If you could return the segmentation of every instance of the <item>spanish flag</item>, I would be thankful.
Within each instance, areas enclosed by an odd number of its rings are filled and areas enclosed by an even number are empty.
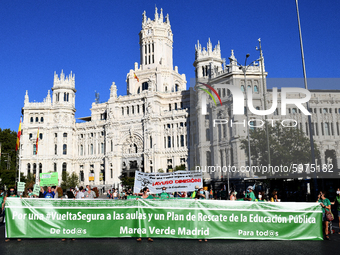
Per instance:
[[[38,128],[36,142],[36,156],[38,153],[38,148],[39,134],[39,128]]]
[[[21,118],[20,121],[18,132],[17,134],[16,149],[15,148],[16,152],[19,148],[20,144],[21,130]]]
[[[138,83],[139,81],[139,79],[135,73],[134,72],[134,77],[137,81]]]

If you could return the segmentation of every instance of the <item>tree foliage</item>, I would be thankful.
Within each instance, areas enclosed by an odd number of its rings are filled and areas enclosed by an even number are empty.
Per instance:
[[[15,149],[17,136],[17,132],[13,131],[9,129],[1,129],[0,127],[0,140],[1,146],[0,169],[0,177],[2,180],[2,184],[4,184],[8,187],[14,187],[15,185],[16,178],[17,174],[16,167],[16,153]]]
[[[174,171],[185,170],[186,170],[186,168],[185,164],[180,164],[182,165],[175,166]]]
[[[62,177],[61,189],[62,188],[64,190],[68,189],[72,187],[75,188],[79,183],[79,178],[77,174],[73,172],[71,174],[68,172],[63,172]]]
[[[135,185],[134,184],[135,177],[128,177],[124,175],[120,175],[122,176],[119,176],[119,178],[121,182],[122,185],[126,187],[124,188],[131,188]]]
[[[270,164],[273,166],[281,166],[279,165],[287,166],[291,164],[304,164],[311,163],[311,147],[310,140],[303,131],[295,127],[284,127],[281,125],[277,125],[273,127],[268,126],[270,153]],[[250,146],[252,162],[256,162],[257,165],[268,165],[268,157],[267,140],[266,129],[259,128],[250,131]],[[248,140],[244,138],[241,142],[241,149],[245,149],[247,156],[248,154]],[[315,143],[314,142],[315,154],[315,158],[320,158],[320,153]]]

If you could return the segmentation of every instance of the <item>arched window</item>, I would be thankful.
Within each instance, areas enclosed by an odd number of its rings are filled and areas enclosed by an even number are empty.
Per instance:
[[[260,92],[258,90],[258,86],[256,84],[254,87],[254,92],[256,93]]]
[[[144,90],[148,90],[148,82],[143,82],[142,85],[142,92]]]
[[[36,116],[35,122],[39,122],[39,118],[37,117]]]
[[[93,148],[93,144],[91,144],[90,147],[90,153],[92,156],[94,151]]]
[[[136,144],[132,145],[134,146],[134,153],[137,153],[138,151],[137,145]]]
[[[34,176],[36,173],[36,169],[37,167],[35,162],[33,165],[33,172]]]
[[[247,88],[249,90],[251,90],[251,85],[248,85]]]
[[[65,181],[66,181],[66,176],[67,168],[67,164],[65,161],[62,165],[62,180]]]
[[[244,92],[245,90],[244,85],[241,85],[241,91]],[[228,91],[229,91],[229,90],[228,89]]]
[[[63,144],[63,155],[67,155],[67,144]]]
[[[80,154],[82,157],[83,153],[83,145],[81,145],[80,148]]]
[[[39,163],[39,174],[42,173],[42,163]]]
[[[27,174],[30,175],[31,173],[31,166],[29,162],[27,165]]]
[[[179,85],[177,84],[175,84],[175,90],[176,92],[179,91]]]

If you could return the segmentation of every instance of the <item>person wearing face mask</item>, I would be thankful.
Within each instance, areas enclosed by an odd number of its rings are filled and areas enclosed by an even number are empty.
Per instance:
[[[205,197],[205,193],[203,189],[204,188],[200,188],[198,191],[197,193],[196,191],[196,195],[195,199],[205,199],[206,195]]]
[[[197,184],[195,187],[195,191],[193,192],[192,193],[190,197],[191,198],[193,199],[196,198],[196,193],[197,195],[199,187]]]
[[[252,186],[248,186],[245,196],[244,200],[247,201],[255,201],[255,199],[256,199],[253,191],[253,187]]]
[[[339,227],[340,225],[340,188],[338,188],[336,192],[336,198],[335,196],[334,202],[331,203],[332,205],[337,204],[337,208],[339,223]],[[339,235],[340,233],[340,227],[338,233]]]
[[[170,194],[166,193],[166,187],[162,187],[162,193],[160,194],[159,195],[160,198],[163,199],[169,199],[169,195]]]
[[[258,202],[266,202],[264,198],[264,192],[262,191],[261,190],[258,194]]]

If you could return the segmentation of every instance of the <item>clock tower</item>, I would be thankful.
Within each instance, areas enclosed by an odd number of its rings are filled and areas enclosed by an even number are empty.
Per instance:
[[[146,16],[145,10],[142,15],[142,28],[139,34],[140,54],[140,66],[136,62],[133,69],[131,69],[127,76],[127,94],[136,94],[145,93],[146,91],[153,92],[161,92],[168,93],[186,90],[186,78],[184,74],[178,74],[178,66],[173,67],[173,34],[171,29],[169,15],[163,16],[163,11],[161,8],[159,14],[157,7],[155,7],[154,21]]]

